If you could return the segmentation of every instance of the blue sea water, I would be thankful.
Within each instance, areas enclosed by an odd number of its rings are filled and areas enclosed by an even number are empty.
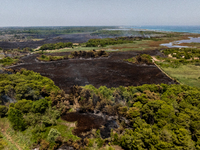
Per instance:
[[[200,33],[200,26],[130,26],[126,28],[141,29],[146,29],[150,30],[165,31],[180,32],[196,33]]]

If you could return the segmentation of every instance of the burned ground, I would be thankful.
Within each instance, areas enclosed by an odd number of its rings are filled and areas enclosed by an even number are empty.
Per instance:
[[[73,112],[72,113],[68,113],[62,116],[61,118],[66,121],[71,122],[77,122],[76,125],[76,126],[73,131],[74,134],[80,137],[84,137],[82,133],[84,133],[92,130],[93,129],[100,129],[100,131],[102,138],[106,138],[110,137],[110,133],[111,129],[118,128],[118,125],[116,121],[114,120],[109,120],[103,118],[103,117],[93,114],[89,113],[85,113]]]
[[[72,59],[64,60],[49,62],[37,62],[36,58],[38,54],[27,56],[23,58],[24,63],[20,65],[11,67],[13,69],[19,69],[23,68],[37,72],[44,76],[51,78],[55,83],[58,86],[62,89],[67,93],[71,92],[70,91],[70,87],[74,85],[85,86],[83,85],[91,84],[98,88],[98,87],[103,86],[111,87],[126,86],[132,86],[130,85],[136,86],[144,84],[161,84],[159,83],[171,84],[176,83],[169,78],[163,73],[154,65],[142,65],[134,64],[123,61],[123,59],[127,59],[142,53],[146,53],[152,55],[161,55],[160,51],[153,50],[155,51],[142,51],[122,52],[118,52],[110,53],[108,57],[104,58],[86,59]],[[58,55],[66,55],[66,53],[61,53]]]
[[[89,131],[92,129],[99,129],[103,124],[104,126],[105,122],[103,118],[92,114],[73,113],[69,113],[67,114],[63,116],[62,115],[62,119],[67,121],[70,122],[77,122],[77,126],[76,127],[73,131],[74,134],[78,136],[81,136],[81,133]]]
[[[14,49],[19,47],[20,48],[30,47],[31,48],[38,48],[36,47],[40,46],[44,44],[51,43],[65,42],[82,43],[86,42],[90,39],[94,38],[98,38],[98,36],[92,36],[88,33],[84,33],[80,34],[72,34],[56,35],[49,36],[45,38],[43,39],[45,40],[38,41],[34,41],[18,42],[0,42],[0,47],[4,49]]]

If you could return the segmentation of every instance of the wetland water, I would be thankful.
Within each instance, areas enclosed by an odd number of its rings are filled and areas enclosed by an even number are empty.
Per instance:
[[[161,46],[165,46],[169,48],[186,48],[189,46],[181,46],[176,44],[189,43],[200,43],[200,37],[197,38],[189,37],[190,39],[185,40],[181,40],[168,43],[160,44]]]

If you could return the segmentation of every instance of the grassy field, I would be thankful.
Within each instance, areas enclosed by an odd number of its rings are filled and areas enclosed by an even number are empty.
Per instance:
[[[57,50],[48,50],[46,51],[52,53],[57,52],[65,52],[80,51],[89,51],[94,49],[97,50],[104,49],[101,47],[91,47],[77,46],[78,47],[70,48],[65,48]]]
[[[168,68],[162,67],[162,68],[167,74],[173,78],[177,79],[180,83],[188,85],[194,87],[199,87],[200,89],[200,66],[190,65],[190,64],[188,65],[181,65],[181,66],[177,68],[173,68],[169,67]]]

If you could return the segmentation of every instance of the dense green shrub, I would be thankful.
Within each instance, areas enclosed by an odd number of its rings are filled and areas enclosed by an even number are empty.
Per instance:
[[[10,74],[0,74],[0,92],[1,94],[5,94],[10,97],[19,100],[25,99],[30,100],[37,100],[43,98],[41,97],[50,96],[50,91],[58,91],[59,89],[58,87],[54,85],[54,82],[50,79],[46,77],[41,76],[39,73],[36,73],[32,71],[25,70],[21,70],[21,71],[14,74],[8,75]]]
[[[8,108],[6,106],[0,105],[0,117],[5,117],[8,111]]]
[[[44,113],[45,111],[48,107],[48,101],[45,99],[42,99],[38,100],[34,102],[33,101],[32,110],[34,113]]]
[[[40,50],[53,50],[67,47],[72,47],[73,45],[73,43],[72,42],[64,43],[60,42],[58,43],[54,43],[56,44],[51,43],[49,44],[45,44],[40,47]]]
[[[135,39],[123,37],[119,37],[117,38],[113,38],[97,39],[91,39],[87,42],[86,43],[86,47],[96,47],[101,46],[103,47],[107,45],[123,44],[126,43],[133,43],[133,40]]]
[[[14,130],[17,130],[22,131],[26,129],[26,124],[24,119],[23,116],[22,112],[14,108],[10,108],[8,112],[8,118],[11,123],[12,126]]]
[[[19,100],[16,104],[15,102],[14,108],[19,110],[24,113],[27,113],[31,111],[32,105],[33,102],[30,100],[22,99],[24,100]]]

